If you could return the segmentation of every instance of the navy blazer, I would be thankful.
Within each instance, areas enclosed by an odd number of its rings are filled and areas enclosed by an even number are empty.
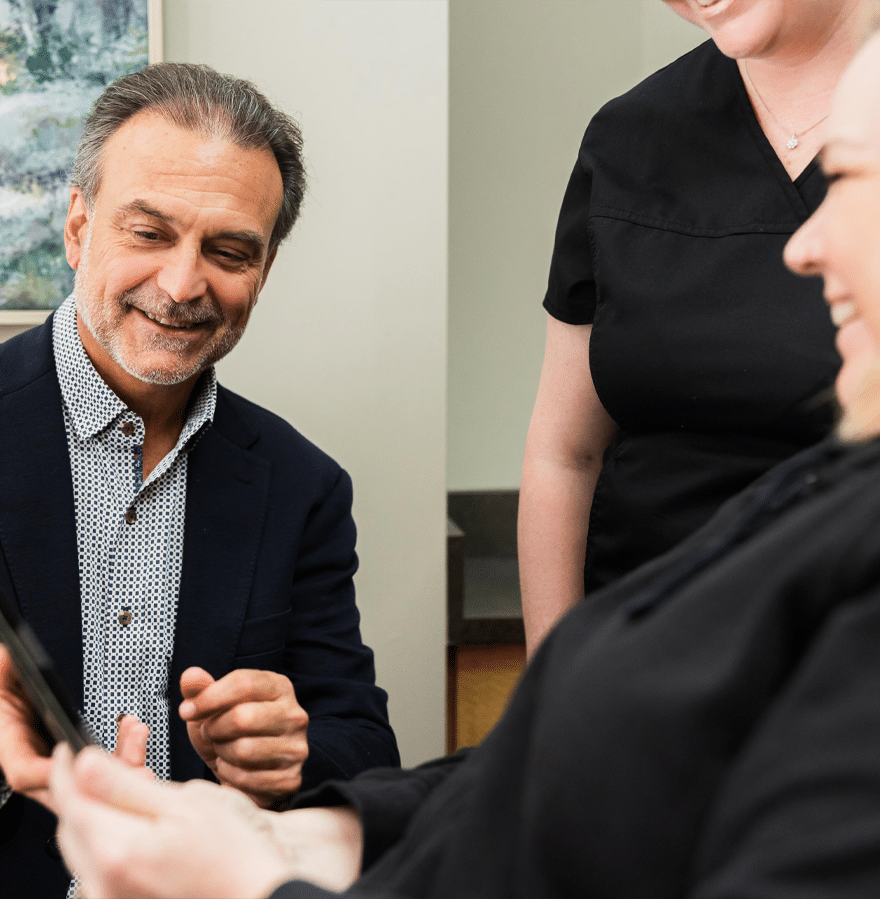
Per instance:
[[[387,718],[386,694],[375,685],[372,652],[361,641],[352,577],[357,567],[350,478],[335,462],[277,416],[219,386],[214,422],[189,453],[183,559],[169,687],[171,776],[177,781],[211,775],[189,742],[185,725],[177,713],[180,674],[194,664],[219,677],[238,667],[271,670],[288,675],[309,718],[309,757],[303,769],[304,788],[330,777],[349,777],[371,766],[400,764],[396,743]],[[80,595],[72,478],[52,346],[50,321],[0,345],[0,578],[47,649],[77,703],[82,707],[83,673]],[[15,796],[0,812],[0,896],[63,895],[67,885],[63,866],[47,854],[46,843],[54,831],[54,818],[35,803]]]

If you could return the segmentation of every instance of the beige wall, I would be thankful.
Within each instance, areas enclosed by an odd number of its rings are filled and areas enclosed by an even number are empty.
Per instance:
[[[250,79],[302,123],[311,179],[302,219],[279,255],[241,345],[219,366],[222,382],[281,414],[345,466],[354,478],[361,569],[356,579],[365,637],[376,651],[379,680],[391,695],[391,715],[406,763],[442,753],[445,640],[445,483],[447,14],[445,0],[165,0],[165,59],[201,62]]]
[[[540,370],[546,323],[543,300],[558,208],[585,128],[593,113],[606,101],[700,42],[704,34],[674,15],[657,0],[450,0],[450,110],[448,484],[450,489],[512,488],[519,485],[523,446]]]

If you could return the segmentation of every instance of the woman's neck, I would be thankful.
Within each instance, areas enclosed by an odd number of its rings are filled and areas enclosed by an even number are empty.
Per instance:
[[[844,7],[831,27],[821,33],[785,46],[775,45],[765,52],[737,61],[741,69],[746,64],[757,89],[768,102],[772,99],[784,101],[799,94],[832,93],[840,76],[859,48],[862,38],[862,22],[858,5]]]
[[[835,27],[821,37],[814,45],[785,48],[774,48],[774,52],[736,61],[757,119],[769,141],[793,180],[808,165],[824,142],[824,121],[830,112],[833,94],[840,76],[857,51],[860,41],[861,22],[856,7],[843,10]]]

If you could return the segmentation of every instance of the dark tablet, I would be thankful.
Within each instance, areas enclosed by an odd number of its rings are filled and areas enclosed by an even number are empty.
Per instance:
[[[50,736],[56,741],[67,741],[75,753],[94,741],[82,717],[70,698],[50,659],[30,627],[23,619],[15,604],[0,586],[0,640],[7,648],[26,692]]]

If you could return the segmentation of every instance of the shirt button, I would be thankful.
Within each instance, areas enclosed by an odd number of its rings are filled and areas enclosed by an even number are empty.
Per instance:
[[[135,426],[133,423],[125,421],[121,426],[121,431],[123,435],[128,436],[132,436],[135,432]]]
[[[137,513],[133,506],[126,511],[125,516],[125,522],[130,525],[137,521]]]
[[[133,617],[131,611],[127,610],[122,610],[118,615],[118,621],[120,625],[124,627],[129,625],[131,622]]]

